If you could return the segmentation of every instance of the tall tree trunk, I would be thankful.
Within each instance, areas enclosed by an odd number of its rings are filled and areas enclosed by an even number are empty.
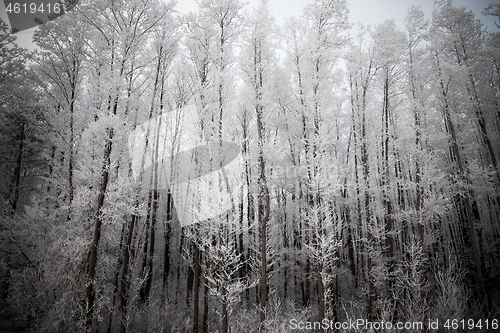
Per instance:
[[[148,259],[150,238],[151,226],[151,216],[153,201],[153,192],[152,188],[153,178],[153,173],[152,171],[150,181],[150,189],[148,192],[148,198],[147,211],[145,223],[146,223],[144,234],[144,240],[142,254],[142,261],[141,268],[140,272],[141,272],[143,278],[147,279],[148,270],[147,272],[148,266]],[[146,302],[146,294],[145,289],[146,285],[144,280],[139,289],[140,300],[142,303]]]
[[[222,303],[222,333],[228,333],[229,331],[228,311],[228,305],[224,300]],[[226,296],[223,291],[223,297],[227,297]]]
[[[394,283],[394,251],[393,226],[392,207],[390,198],[389,179],[390,174],[389,171],[389,117],[390,119],[389,111],[389,70],[386,68],[383,89],[384,93],[382,118],[383,130],[382,136],[383,142],[382,153],[383,157],[382,166],[382,183],[383,199],[385,210],[384,218],[386,238],[387,256],[389,259],[388,268],[389,290],[392,290]]]
[[[158,183],[158,176],[159,160],[160,132],[162,124],[162,119],[160,114],[156,133],[157,135],[155,145],[155,151],[153,155],[152,167],[153,167],[152,173],[153,181],[152,197],[151,218],[150,243],[149,248],[148,261],[144,293],[145,300],[149,299],[152,284],[153,276],[153,267],[154,257],[156,230],[156,226],[158,203],[159,198]]]
[[[126,333],[126,324],[128,321],[127,316],[127,312],[128,290],[130,282],[129,273],[129,269],[130,257],[133,251],[132,244],[132,240],[134,232],[135,224],[139,217],[135,214],[131,217],[126,238],[126,241],[124,249],[122,270],[120,280],[120,304],[121,320],[120,333]]]
[[[193,244],[194,248],[194,271],[193,294],[193,333],[199,333],[199,297],[200,285],[201,265],[200,261],[201,257],[199,246],[199,240],[197,239]],[[198,238],[198,230],[196,230],[196,237]]]
[[[373,245],[373,240],[371,215],[370,200],[371,202],[370,193],[370,185],[369,178],[370,174],[369,170],[367,144],[366,115],[365,100],[367,91],[366,88],[363,92],[362,120],[361,127],[361,154],[363,178],[365,183],[364,194],[364,206],[367,235],[366,259],[367,265],[367,269],[366,276],[368,287],[367,312],[367,318],[369,322],[373,319],[374,291],[374,283],[372,275],[372,258],[371,253]]]
[[[207,282],[205,278],[203,297],[204,299],[203,303],[204,303],[203,311],[202,328],[202,332],[204,333],[208,333],[208,323],[209,303],[209,299],[208,280]]]
[[[108,128],[107,133],[107,141],[105,146],[100,185],[96,212],[96,218],[93,237],[90,247],[89,262],[87,278],[86,297],[86,330],[90,332],[92,325],[92,321],[94,314],[95,291],[94,287],[94,283],[97,260],[98,244],[101,236],[102,214],[102,210],[104,203],[105,195],[109,179],[109,167],[111,163],[110,157],[112,148],[113,132],[113,128]]]
[[[118,260],[117,261],[117,266],[115,272],[113,289],[114,289],[113,295],[113,299],[110,313],[109,314],[109,319],[107,333],[111,333],[114,311],[116,305],[117,293],[119,291],[120,279],[120,269],[122,266],[122,256],[119,256]],[[123,223],[122,228],[120,235],[119,251],[117,252],[119,253],[121,252],[124,246],[124,242],[126,230],[126,223]]]
[[[259,163],[260,174],[259,179],[259,195],[258,199],[259,213],[259,232],[260,244],[261,268],[259,285],[260,317],[260,331],[264,333],[264,322],[266,318],[267,288],[267,222],[269,215],[269,194],[265,174],[265,166],[262,143],[263,140],[261,130],[262,132],[262,125],[260,117],[258,115],[259,137],[260,144]]]
[[[143,272],[145,272],[145,281],[143,286],[141,286],[140,293],[141,299],[143,302],[149,299],[153,275],[153,270],[156,224],[159,195],[158,190],[159,147],[160,143],[160,131],[162,127],[162,119],[161,115],[162,110],[160,109],[158,120],[158,124],[155,132],[156,134],[155,142],[153,143],[154,151],[151,157],[151,176],[148,206],[147,216],[148,226],[150,234],[149,237],[146,233],[146,241],[144,249]],[[160,85],[160,81],[163,56],[163,46],[160,46],[157,56],[157,62],[149,118],[151,120],[155,112],[156,98]],[[162,102],[162,96],[160,98],[160,105]],[[159,92],[162,95],[163,91]]]
[[[11,211],[13,215],[17,209],[18,202],[19,198],[20,188],[20,180],[22,163],[22,159],[24,150],[25,130],[25,124],[23,121],[21,125],[21,130],[19,142],[19,146],[14,173],[13,180],[13,188],[11,192],[13,192],[13,198],[11,202]]]
[[[74,146],[74,108],[76,88],[76,81],[72,85],[71,93],[71,97],[69,109],[70,115],[70,122],[69,126],[70,128],[69,151],[68,177],[69,197],[68,207],[69,207],[67,219],[69,220],[71,217],[72,204],[74,196],[73,182]]]
[[[173,207],[172,196],[169,190],[167,193],[167,203],[165,227],[164,236],[164,253],[163,258],[164,256],[163,269],[163,296],[167,291],[168,281],[170,270],[170,248],[171,228],[172,218],[173,214],[172,213]]]

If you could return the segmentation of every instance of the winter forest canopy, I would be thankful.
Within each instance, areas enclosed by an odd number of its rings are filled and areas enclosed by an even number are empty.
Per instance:
[[[33,38],[39,50],[31,52],[17,46],[16,37],[4,22],[0,23],[0,330],[8,332],[294,332],[291,322],[340,322],[361,319],[373,322],[423,322],[424,328],[414,327],[406,332],[424,332],[428,321],[440,320],[439,332],[447,320],[457,319],[468,331],[494,329],[500,314],[500,31],[486,30],[473,13],[446,0],[436,1],[434,13],[424,13],[420,7],[409,7],[402,27],[390,20],[374,26],[352,25],[349,20],[346,0],[316,0],[304,8],[302,15],[277,24],[264,1],[253,7],[237,0],[201,0],[197,11],[183,16],[173,10],[174,4],[156,0],[81,0],[76,9],[38,28]],[[222,168],[229,155],[238,155],[237,186],[232,188],[229,209],[188,212],[196,204],[178,205],[175,191],[161,175],[188,168],[176,140],[187,133],[198,133],[197,141],[220,150],[191,149]],[[200,202],[217,199],[218,193],[200,185],[194,192]],[[483,10],[500,24],[500,5],[493,4]],[[130,149],[140,140],[140,149]]]

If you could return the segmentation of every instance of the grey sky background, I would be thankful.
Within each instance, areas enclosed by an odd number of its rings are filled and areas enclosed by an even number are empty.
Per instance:
[[[352,23],[361,23],[365,25],[374,25],[382,22],[388,19],[395,19],[397,24],[402,27],[408,8],[412,5],[420,5],[426,14],[427,18],[430,18],[433,8],[434,0],[348,0],[349,14],[349,21]],[[305,5],[312,3],[314,0],[297,0],[293,1],[285,0],[269,0],[269,6],[273,15],[280,24],[288,17],[293,15],[300,16]],[[482,11],[491,3],[499,3],[498,0],[454,0],[455,6],[463,6],[473,11],[477,18],[480,19],[490,32],[499,30],[495,26],[493,17],[482,15]],[[17,33],[19,45],[32,49],[35,48],[31,41],[35,28]],[[185,14],[197,10],[197,4],[195,0],[179,0],[176,6],[176,10]],[[7,22],[7,16],[5,10],[4,2],[0,0],[0,18]],[[260,0],[247,0],[250,6],[254,6],[258,4]]]
[[[434,0],[347,0],[349,11],[349,21],[352,23],[359,23],[375,25],[389,19],[395,19],[397,24],[403,26],[404,18],[407,13],[407,9],[412,5],[420,5],[429,19],[433,10]],[[269,0],[269,7],[277,21],[281,24],[288,17],[292,15],[301,16],[304,6],[313,3],[313,0]],[[463,6],[470,10],[487,26],[490,31],[498,30],[494,24],[494,18],[490,16],[486,16],[482,15],[482,11],[491,3],[499,3],[500,0],[453,0],[455,6]],[[186,13],[197,10],[197,4],[195,0],[182,0],[177,4],[176,9],[182,13]],[[246,0],[250,6],[255,6],[261,1],[257,0]]]

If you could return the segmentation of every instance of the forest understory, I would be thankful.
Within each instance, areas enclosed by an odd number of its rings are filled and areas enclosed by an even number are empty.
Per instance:
[[[495,17],[497,29],[485,28],[473,12],[448,0],[436,0],[432,14],[417,6],[409,7],[402,27],[392,19],[371,27],[349,22],[348,0],[313,0],[299,16],[276,22],[265,0],[250,5],[237,0],[199,0],[197,11],[184,15],[174,10],[175,3],[158,0],[80,0],[61,0],[67,13],[38,27],[33,38],[37,50],[29,51],[16,45],[16,34],[0,20],[0,332],[269,332],[500,332],[500,87],[500,4],[491,4],[483,13]]]

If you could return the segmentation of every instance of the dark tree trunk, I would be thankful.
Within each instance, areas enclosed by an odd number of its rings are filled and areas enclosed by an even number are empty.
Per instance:
[[[200,262],[201,256],[199,247],[197,243],[198,242],[194,242],[194,267],[193,271],[194,276],[193,287],[193,333],[199,333],[199,299],[201,267]]]
[[[129,269],[130,257],[133,251],[132,246],[132,240],[134,232],[134,228],[139,216],[136,215],[132,215],[129,226],[124,249],[123,260],[123,264],[120,281],[120,298],[121,302],[120,306],[121,318],[121,333],[126,333],[127,313],[128,291],[130,278],[129,277]]]
[[[101,183],[98,197],[96,218],[93,237],[90,247],[89,262],[87,278],[86,297],[86,327],[87,331],[90,331],[92,326],[92,321],[94,314],[94,308],[95,296],[94,283],[97,260],[98,244],[101,236],[102,214],[102,210],[104,203],[105,195],[109,179],[109,167],[111,163],[110,158],[112,148],[113,130],[112,128],[108,128],[107,132],[108,136],[105,148],[102,168]]]
[[[21,130],[19,142],[19,146],[14,173],[13,180],[13,186],[12,193],[13,191],[13,196],[11,204],[11,210],[13,215],[16,212],[19,198],[20,188],[20,180],[22,163],[22,159],[24,150],[25,130],[25,124],[24,121],[21,125]]]

